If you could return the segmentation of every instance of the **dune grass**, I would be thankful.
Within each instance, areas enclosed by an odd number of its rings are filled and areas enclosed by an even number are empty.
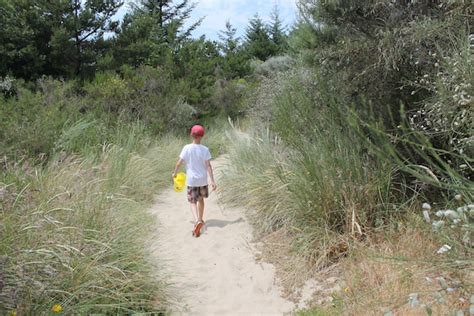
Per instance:
[[[317,267],[326,266],[347,253],[351,239],[365,238],[368,232],[384,225],[397,214],[396,209],[389,208],[392,170],[387,164],[368,153],[362,140],[346,124],[345,118],[331,98],[321,100],[321,93],[313,91],[304,81],[311,81],[306,71],[289,74],[283,82],[279,82],[281,92],[272,105],[269,124],[261,126],[257,117],[247,137],[236,133],[229,136],[229,147],[230,167],[224,183],[223,197],[225,201],[245,206],[252,211],[250,215],[258,233],[262,236],[283,228],[289,233],[288,237],[296,251]],[[323,107],[316,102],[327,102]]]
[[[363,118],[370,117],[366,123],[351,105],[344,104],[332,90],[306,71],[293,71],[285,79],[275,78],[272,83],[278,93],[259,107],[259,98],[255,107],[259,108],[246,134],[235,132],[229,136],[229,168],[221,186],[223,201],[246,207],[258,238],[264,244],[262,253],[266,260],[274,263],[288,295],[294,295],[309,277],[323,278],[317,273],[327,267],[339,271],[338,278],[343,290],[335,292],[332,303],[314,306],[302,311],[301,315],[367,314],[400,313],[409,315],[450,313],[468,310],[473,281],[472,272],[472,215],[467,214],[472,206],[472,180],[468,177],[471,158],[454,153],[456,164],[449,166],[439,157],[447,158],[447,153],[402,124],[398,128],[400,134],[391,135],[381,127],[379,121],[367,112]],[[433,210],[427,211],[421,207],[424,202],[433,202]],[[446,253],[437,253],[445,244],[452,248]],[[456,171],[458,162],[464,166],[463,172]],[[268,96],[266,85],[259,95]],[[432,219],[426,220],[424,213]]]
[[[139,126],[117,131],[116,144],[107,144],[90,154],[77,155],[60,152],[44,167],[33,165],[26,161],[19,162],[3,161],[0,183],[1,226],[0,249],[1,313],[15,311],[19,314],[41,314],[50,313],[53,306],[59,304],[63,312],[69,314],[155,312],[166,311],[168,298],[166,272],[164,265],[154,266],[148,258],[147,242],[152,238],[159,238],[154,218],[146,211],[158,189],[169,183],[169,174],[184,141],[168,136],[156,142],[147,137]]]

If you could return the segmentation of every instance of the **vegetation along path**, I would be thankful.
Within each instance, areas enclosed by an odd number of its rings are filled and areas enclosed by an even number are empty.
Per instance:
[[[282,298],[280,288],[275,282],[274,267],[269,264],[255,261],[255,249],[252,243],[251,227],[245,220],[242,209],[226,208],[219,204],[217,193],[213,192],[207,200],[204,219],[206,223],[203,233],[199,238],[193,238],[191,232],[193,225],[192,215],[184,192],[177,193],[170,188],[159,195],[157,204],[151,210],[158,218],[160,238],[154,242],[153,250],[157,260],[168,259],[168,265],[173,272],[172,285],[177,296],[173,310],[178,313],[206,315],[265,314],[282,314],[290,311],[294,308],[294,304]],[[213,164],[217,177],[221,176],[225,166],[225,159],[219,158]]]

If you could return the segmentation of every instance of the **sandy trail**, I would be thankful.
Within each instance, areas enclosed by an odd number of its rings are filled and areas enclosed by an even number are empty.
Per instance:
[[[153,246],[153,254],[159,261],[165,259],[169,268],[173,271],[172,286],[179,299],[173,308],[174,314],[195,315],[281,315],[289,312],[294,308],[294,304],[282,298],[280,294],[280,288],[275,282],[274,267],[269,264],[255,262],[256,251],[252,243],[251,228],[245,220],[242,208],[226,208],[218,204],[218,196],[214,191],[206,201],[204,219],[207,223],[200,238],[192,238],[193,219],[185,193],[176,193],[170,188],[158,195],[157,202],[151,210],[158,218],[160,237]],[[218,179],[225,167],[225,160],[221,158],[213,162],[217,183],[219,185]]]

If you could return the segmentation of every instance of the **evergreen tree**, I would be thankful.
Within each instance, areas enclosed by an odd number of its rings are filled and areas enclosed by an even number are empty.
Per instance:
[[[271,56],[275,54],[275,47],[270,37],[268,27],[264,23],[257,13],[253,18],[250,19],[249,24],[246,31],[245,38],[245,48],[247,53],[252,57],[254,57],[264,61]]]
[[[115,41],[115,51],[114,55],[119,65],[126,63],[135,66],[145,63],[165,65],[172,62],[173,56],[195,28],[203,21],[200,19],[186,28],[184,26],[195,6],[187,0],[184,0],[178,3],[168,0],[143,0],[140,4],[136,5],[132,8],[132,12],[126,15],[120,28],[118,37]]]
[[[38,0],[0,0],[0,54],[3,64],[0,68],[0,74],[10,73],[17,77],[21,77],[28,80],[34,79],[42,75],[49,75],[65,77],[72,77],[78,75],[84,75],[86,71],[94,71],[96,62],[103,48],[103,36],[105,32],[113,32],[117,24],[110,20],[124,2],[117,0],[89,0],[85,1],[77,0],[60,1]]]
[[[225,55],[231,54],[235,54],[237,51],[239,46],[240,40],[240,38],[236,36],[237,29],[232,26],[230,22],[231,21],[226,21],[225,30],[219,32],[218,36],[220,40],[220,45],[219,45],[222,51]]]
[[[39,15],[36,10],[30,7],[30,1],[24,0],[0,0],[0,77],[9,74],[15,77],[28,78],[41,71],[44,65],[44,61],[40,58],[41,54],[35,44],[35,39],[36,35],[35,31],[31,26],[31,19]]]
[[[279,7],[275,5],[272,10],[270,18],[271,18],[269,29],[271,39],[275,46],[276,54],[281,54],[287,51],[288,47],[287,36],[285,33],[285,28],[280,17]]]
[[[221,58],[218,48],[215,42],[207,40],[203,36],[198,39],[188,39],[182,44],[180,49],[174,56],[174,67],[173,71],[174,77],[181,81],[183,87],[180,92],[184,95],[189,103],[195,106],[204,105],[205,99],[209,98],[216,79],[216,70],[218,66],[218,62]]]
[[[249,58],[242,49],[241,42],[240,38],[236,36],[237,29],[233,27],[229,21],[226,22],[225,30],[219,32],[219,47],[224,56],[221,68],[223,72],[224,77],[228,79],[238,77],[242,77],[246,75],[250,72]]]
[[[171,0],[142,0],[142,6],[139,10],[153,17],[155,21],[157,39],[155,40],[171,43],[171,41],[176,40],[180,41],[188,38],[193,30],[201,24],[203,18],[202,18],[192,24],[192,25],[185,29],[183,28],[185,23],[190,17],[191,13],[195,7],[195,3],[190,3],[189,0],[183,0],[179,3],[175,3]]]
[[[118,24],[110,20],[123,4],[123,0],[89,0],[85,1],[77,0],[73,0],[67,8],[67,12],[73,14],[66,17],[64,23],[68,26],[66,30],[69,38],[73,40],[75,52],[75,75],[82,75],[83,66],[93,66],[96,60],[97,46],[102,39],[105,32],[113,32],[117,28]]]

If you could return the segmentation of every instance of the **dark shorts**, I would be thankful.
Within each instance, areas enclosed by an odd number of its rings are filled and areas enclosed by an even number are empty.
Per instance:
[[[195,187],[187,187],[187,193],[188,201],[191,203],[195,203],[202,198],[208,198],[209,194],[208,190],[208,186],[206,185],[207,186]]]

